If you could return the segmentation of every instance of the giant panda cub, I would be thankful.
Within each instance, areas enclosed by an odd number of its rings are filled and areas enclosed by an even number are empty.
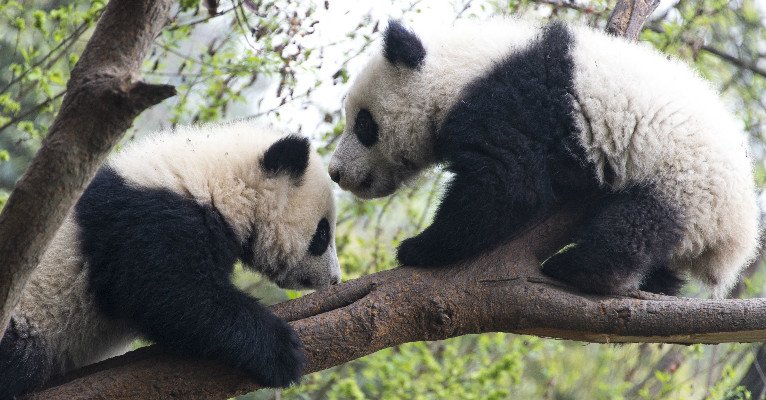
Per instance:
[[[182,129],[145,138],[117,153],[97,174],[55,236],[28,283],[0,345],[0,398],[6,399],[37,388],[51,376],[122,353],[136,336],[143,336],[175,352],[217,359],[243,370],[264,386],[281,387],[299,381],[305,361],[300,341],[289,325],[231,283],[230,275],[237,259],[283,288],[316,288],[340,282],[340,272],[333,238],[336,216],[330,178],[307,138],[281,135],[245,122]]]
[[[689,67],[650,48],[587,28],[558,22],[540,25],[516,19],[494,19],[485,21],[470,20],[426,34],[416,34],[395,21],[386,28],[382,48],[356,78],[345,98],[346,128],[328,167],[333,180],[362,198],[387,196],[425,167],[440,163],[453,173],[431,225],[415,237],[403,241],[397,251],[400,263],[413,266],[443,266],[474,256],[501,243],[566,202],[591,204],[570,245],[544,262],[542,272],[586,292],[605,294],[626,293],[636,289],[669,294],[676,294],[687,275],[699,278],[721,295],[729,289],[757,247],[757,210],[752,172],[744,134],[713,89]]]

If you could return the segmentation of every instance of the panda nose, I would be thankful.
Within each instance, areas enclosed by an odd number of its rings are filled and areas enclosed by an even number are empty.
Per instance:
[[[329,173],[331,178],[335,183],[339,183],[341,178],[341,174],[339,170],[330,170]]]

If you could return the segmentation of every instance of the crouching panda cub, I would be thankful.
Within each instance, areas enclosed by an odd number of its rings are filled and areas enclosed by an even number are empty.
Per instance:
[[[333,238],[336,217],[330,179],[306,138],[261,131],[245,121],[228,124],[188,128],[148,137],[117,153],[97,174],[55,236],[28,283],[0,345],[0,398],[8,398],[37,388],[51,376],[122,353],[138,334],[179,353],[214,358],[244,370],[261,384],[274,387],[286,386],[299,380],[305,361],[300,341],[290,326],[253,298],[235,288],[229,278],[237,259],[282,287],[298,289],[320,287],[340,282],[340,272]]]
[[[496,246],[565,202],[586,202],[592,206],[569,247],[544,262],[543,272],[590,293],[620,293],[636,289],[675,294],[688,274],[697,277],[723,294],[735,281],[757,246],[757,210],[751,166],[741,128],[708,84],[687,66],[650,48],[584,27],[555,22],[542,26],[511,18],[483,21],[471,20],[427,34],[416,34],[394,21],[387,27],[382,48],[356,78],[345,99],[346,129],[328,167],[333,180],[362,198],[386,196],[427,166],[439,163],[454,174],[439,205],[432,224],[420,234],[401,243],[397,253],[401,264],[416,266],[439,266],[459,261]]]

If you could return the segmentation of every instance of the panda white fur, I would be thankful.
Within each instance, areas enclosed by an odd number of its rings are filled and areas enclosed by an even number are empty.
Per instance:
[[[473,256],[497,245],[566,202],[584,202],[590,205],[586,220],[572,239],[575,245],[545,261],[542,272],[592,293],[619,293],[637,289],[670,294],[677,292],[688,274],[712,286],[719,296],[728,290],[758,245],[757,206],[745,135],[712,88],[689,67],[644,45],[633,43],[585,27],[553,22],[543,26],[517,19],[468,20],[433,32],[417,34],[392,21],[385,32],[383,46],[353,82],[345,100],[346,129],[330,162],[330,175],[340,186],[364,198],[386,196],[423,169],[438,162],[454,173],[430,227],[399,245],[398,257],[401,264],[440,266]]]
[[[340,272],[333,238],[336,216],[330,178],[307,138],[281,135],[245,121],[227,124],[185,128],[148,137],[117,153],[98,173],[55,236],[28,283],[0,345],[0,398],[10,398],[38,387],[51,376],[125,352],[130,341],[141,335],[175,352],[214,358],[243,369],[265,386],[286,386],[298,380],[305,361],[300,343],[290,326],[232,284],[229,276],[237,259],[285,288],[315,288],[339,282]]]

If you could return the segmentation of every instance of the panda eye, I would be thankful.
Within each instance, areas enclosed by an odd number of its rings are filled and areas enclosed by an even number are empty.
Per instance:
[[[322,218],[318,224],[315,232],[310,243],[308,250],[311,255],[316,256],[323,254],[326,250],[330,242],[330,226],[328,221],[326,218]]]
[[[378,141],[378,126],[369,110],[365,109],[361,109],[358,113],[356,117],[353,129],[354,132],[359,141],[366,147],[371,147]]]

